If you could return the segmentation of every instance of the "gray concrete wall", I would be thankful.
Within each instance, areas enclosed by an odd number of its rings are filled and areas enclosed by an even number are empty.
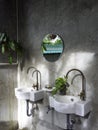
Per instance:
[[[32,119],[31,117],[26,117],[26,112],[25,101],[18,101],[18,108],[17,106],[16,99],[14,95],[14,88],[18,86],[19,87],[31,87],[33,82],[31,75],[27,75],[27,68],[30,66],[34,66],[41,71],[42,77],[42,88],[47,84],[53,85],[54,81],[56,77],[65,75],[68,70],[72,68],[78,68],[83,72],[86,77],[87,83],[87,97],[92,99],[92,103],[93,109],[88,119],[82,119],[82,123],[80,125],[76,125],[76,129],[93,130],[97,130],[98,126],[98,100],[97,102],[98,94],[98,90],[97,86],[98,82],[98,76],[97,72],[98,64],[98,44],[97,46],[98,38],[98,4],[97,0],[27,0],[29,1],[22,0],[19,1],[19,29],[18,27],[19,33],[19,40],[25,48],[25,54],[23,58],[23,62],[21,64],[19,73],[18,78],[18,82],[16,82],[17,68],[13,67],[0,67],[0,80],[6,85],[0,86],[1,91],[8,92],[3,95],[2,93],[1,99],[3,96],[5,97],[2,102],[0,98],[0,108],[2,115],[0,118],[1,121],[11,120],[17,119],[17,110],[18,112],[18,119],[20,128],[28,129],[57,130],[61,129],[53,124],[53,118],[56,118],[51,114],[46,116],[46,106],[48,105],[48,101],[45,97],[44,104],[39,105],[40,111],[36,112],[36,116]],[[43,37],[49,33],[54,33],[58,34],[63,38],[64,42],[64,52],[58,61],[54,62],[50,62],[46,61],[42,54],[41,49],[41,45]],[[9,35],[15,39],[17,34],[16,29],[16,5],[15,1],[11,0],[0,0],[0,25],[1,31],[6,31]],[[31,124],[33,120],[33,125]]]
[[[90,116],[87,120],[85,119],[84,118],[82,124],[76,126],[77,128],[75,129],[93,130],[97,130],[98,126],[97,127],[98,121],[98,106],[97,108],[98,102],[97,100],[98,96],[98,90],[97,86],[98,82],[98,76],[97,72],[98,64],[98,44],[97,46],[98,38],[98,4],[97,0],[39,0],[33,0],[24,1],[26,0],[22,0],[20,1],[19,2],[19,39],[22,41],[26,51],[24,59],[22,65],[22,72],[20,73],[21,77],[20,76],[21,86],[31,86],[33,82],[31,78],[27,76],[26,71],[29,66],[34,66],[40,70],[42,74],[42,87],[44,87],[46,83],[47,84],[53,84],[55,78],[59,76],[63,76],[69,69],[73,68],[77,68],[84,72],[85,77],[86,75],[87,85],[87,97],[91,98],[93,102],[92,101],[93,110],[90,115]],[[64,41],[64,52],[63,54],[58,61],[54,62],[49,62],[45,60],[42,54],[41,49],[41,45],[43,37],[49,33],[59,34],[63,39]],[[44,129],[46,130],[50,129],[48,127]],[[47,101],[46,104],[48,104]]]
[[[4,60],[2,58],[0,53],[0,130],[13,130],[17,129],[18,126],[17,121],[18,116],[17,115],[17,101],[15,97],[14,90],[15,87],[17,87],[17,66],[5,65],[3,64]],[[9,36],[10,38],[16,40],[17,38],[16,25],[17,20],[16,19],[16,1],[10,0],[0,0],[0,33],[2,32],[6,32]],[[8,63],[8,61],[4,61],[6,62]]]

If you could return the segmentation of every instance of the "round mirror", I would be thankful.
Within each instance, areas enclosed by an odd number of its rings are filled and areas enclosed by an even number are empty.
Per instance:
[[[63,52],[64,45],[62,40],[61,37],[56,34],[50,34],[46,35],[43,39],[42,44],[42,51],[43,55],[45,58],[47,60],[52,62],[58,60],[58,59],[61,55]]]

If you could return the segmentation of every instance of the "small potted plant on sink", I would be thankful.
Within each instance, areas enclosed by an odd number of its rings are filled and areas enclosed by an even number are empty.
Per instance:
[[[7,34],[5,33],[0,33],[0,52],[1,54],[6,56],[8,59],[8,61],[11,65],[13,63],[13,59],[18,56],[18,58],[22,56],[23,52],[23,49],[19,42],[14,41],[16,40],[11,40]]]
[[[61,95],[66,95],[67,87],[69,87],[69,85],[67,81],[67,79],[64,75],[64,77],[59,77],[55,80],[54,89],[52,91],[52,95],[56,95],[54,94],[59,93]]]

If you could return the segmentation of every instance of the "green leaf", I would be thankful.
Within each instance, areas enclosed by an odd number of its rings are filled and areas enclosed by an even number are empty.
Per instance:
[[[7,40],[7,35],[5,34],[4,33],[3,42],[6,42]]]
[[[52,95],[56,94],[59,90],[61,90],[65,89],[65,84],[66,86],[67,80],[65,76],[64,77],[60,77],[55,80],[55,83],[54,88],[52,92]]]
[[[42,48],[42,52],[47,51],[47,49],[45,45],[43,43]]]
[[[8,59],[10,64],[12,64],[13,59],[12,56],[9,56]]]
[[[2,54],[6,54],[5,53],[9,54],[8,59],[9,63],[12,64],[13,58],[13,51],[17,54],[19,58],[22,57],[23,52],[24,52],[23,48],[20,43],[17,42],[13,40],[10,40],[10,39],[6,33],[0,33],[0,50]]]
[[[7,36],[5,33],[0,33],[0,42],[6,42],[8,37]]]
[[[5,52],[5,45],[3,43],[2,46],[1,51],[3,55]]]
[[[10,47],[14,52],[15,50],[15,43],[12,41],[9,42]]]
[[[52,91],[52,95],[55,95],[57,93],[58,89],[54,88]]]

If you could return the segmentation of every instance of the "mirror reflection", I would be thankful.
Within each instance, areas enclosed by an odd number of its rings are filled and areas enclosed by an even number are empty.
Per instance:
[[[42,45],[42,50],[43,56],[44,56],[46,60],[50,61],[54,61],[58,60],[58,59],[62,53],[63,52],[63,48],[64,48],[63,42],[60,36],[56,34],[48,34],[43,38]]]

